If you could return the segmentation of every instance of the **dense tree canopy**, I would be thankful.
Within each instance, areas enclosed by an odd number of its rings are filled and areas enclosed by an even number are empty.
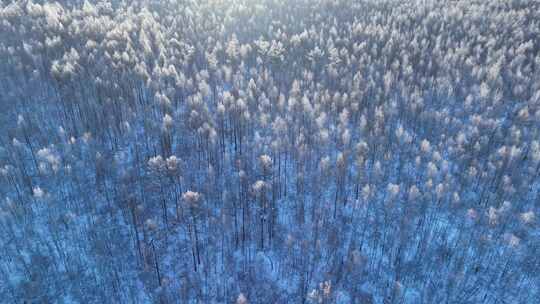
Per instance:
[[[57,1],[20,0],[0,2],[0,299],[10,303],[360,303],[540,303],[540,126],[540,3],[529,0],[454,1],[418,0],[217,0]]]

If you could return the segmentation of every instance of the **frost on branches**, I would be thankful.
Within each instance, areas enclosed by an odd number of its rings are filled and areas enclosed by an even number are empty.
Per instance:
[[[0,3],[0,299],[9,303],[540,303],[540,36],[540,3],[528,0],[457,1],[339,0],[225,0],[109,1],[25,0]]]

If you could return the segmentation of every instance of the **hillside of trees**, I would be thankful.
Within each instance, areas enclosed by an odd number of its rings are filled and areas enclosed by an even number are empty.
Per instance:
[[[540,17],[540,2],[527,0],[137,0],[1,0],[0,5],[0,303],[310,303],[315,304],[540,303]]]

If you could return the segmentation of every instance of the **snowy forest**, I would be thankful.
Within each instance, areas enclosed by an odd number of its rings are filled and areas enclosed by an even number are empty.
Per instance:
[[[203,303],[260,304],[265,303],[346,304],[484,303],[489,304],[540,303],[540,22],[540,2],[533,0],[124,0],[0,0],[0,303]]]

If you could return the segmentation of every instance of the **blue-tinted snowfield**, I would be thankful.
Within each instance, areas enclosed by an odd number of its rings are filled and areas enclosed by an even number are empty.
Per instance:
[[[499,304],[540,304],[540,3],[533,0],[134,0],[20,0],[0,2],[0,303],[174,303],[451,304],[472,303]]]

